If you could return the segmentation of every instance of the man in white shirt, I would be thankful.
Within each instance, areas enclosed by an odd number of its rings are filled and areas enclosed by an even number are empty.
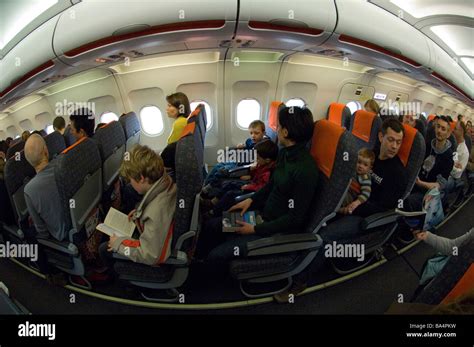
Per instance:
[[[455,191],[463,186],[463,182],[461,179],[462,174],[466,168],[468,163],[469,157],[469,151],[466,144],[465,139],[466,127],[464,123],[460,121],[458,121],[453,132],[454,135],[458,144],[456,150],[453,155],[454,164],[448,180],[444,180],[444,184],[441,182],[441,188],[443,196]]]

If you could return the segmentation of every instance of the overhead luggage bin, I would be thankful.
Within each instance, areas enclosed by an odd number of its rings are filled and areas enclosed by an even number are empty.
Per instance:
[[[53,43],[54,49],[62,61],[72,65],[88,65],[92,67],[112,62],[146,55],[181,50],[214,48],[218,47],[221,41],[230,40],[234,33],[237,10],[237,0],[178,1],[180,2],[159,0],[160,1],[122,1],[118,4],[107,1],[90,1],[78,3],[72,8],[61,15],[56,29]]]
[[[233,43],[233,48],[277,48],[283,50],[290,50],[303,51],[308,48],[321,44],[330,37],[336,25],[337,15],[334,1],[328,0],[322,0],[312,3],[306,0],[288,1],[282,1],[262,0],[258,1],[248,0],[240,0],[239,23],[235,39]]]

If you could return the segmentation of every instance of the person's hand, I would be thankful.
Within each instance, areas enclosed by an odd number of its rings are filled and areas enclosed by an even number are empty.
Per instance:
[[[413,232],[415,239],[424,241],[425,240],[427,239],[427,232],[425,231],[416,230],[414,231]]]
[[[361,205],[361,204],[360,200],[356,200],[354,201],[347,206],[348,213],[351,214],[352,214],[352,213],[357,207]]]
[[[237,210],[241,210],[241,215],[242,217],[247,210],[248,210],[251,205],[253,200],[250,198],[247,199],[242,201],[236,204],[229,209],[228,212],[236,211]]]
[[[136,212],[136,209],[133,209],[128,215],[128,221],[131,221],[135,212]]]
[[[246,184],[242,186],[241,185],[241,190],[247,190],[248,186],[250,185]]]
[[[241,143],[236,146],[238,150],[239,149],[244,149],[245,148],[245,144]]]
[[[241,227],[235,229],[235,231],[236,233],[244,235],[251,234],[255,233],[254,225],[241,221],[236,221],[237,224],[241,225]]]
[[[239,178],[242,180],[250,180],[251,178],[251,176],[249,175],[244,175]]]
[[[462,169],[462,164],[459,162],[455,162],[454,166],[459,169]]]
[[[416,177],[415,184],[419,186],[419,184],[420,186],[422,181],[418,178],[420,177]]]
[[[113,245],[114,243],[118,238],[114,233],[110,238],[108,242],[108,246],[107,250],[110,252],[113,251]]]

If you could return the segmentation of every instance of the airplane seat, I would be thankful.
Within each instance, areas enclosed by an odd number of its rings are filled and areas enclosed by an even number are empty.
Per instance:
[[[45,248],[49,263],[70,275],[76,275],[82,277],[86,285],[74,283],[70,277],[71,284],[91,290],[91,284],[84,278],[85,268],[78,247],[84,243],[94,231],[97,224],[99,212],[98,206],[102,195],[102,163],[98,147],[92,139],[83,138],[64,150],[56,159],[54,173],[62,208],[58,212],[62,215],[68,226],[69,232],[68,238],[62,242],[51,238],[38,240]]]
[[[103,181],[102,186],[103,192],[107,191],[111,188],[118,177],[121,164],[125,153],[126,143],[125,133],[121,124],[117,121],[112,121],[97,130],[93,138],[97,144],[102,161],[102,177]]]
[[[321,248],[323,242],[318,233],[325,226],[327,221],[335,216],[342,203],[343,198],[349,187],[355,169],[357,155],[354,137],[345,129],[327,120],[322,120],[315,122],[312,140],[311,153],[317,164],[320,173],[316,192],[314,198],[310,203],[311,208],[307,219],[308,223],[302,230],[295,230],[292,234],[276,235],[247,243],[248,253],[246,258],[238,259],[231,262],[230,267],[231,275],[240,282],[240,288],[243,294],[248,297],[259,297],[279,293],[291,286],[294,276],[302,272],[314,259]],[[260,285],[267,285],[265,290],[255,290],[251,293],[246,287]],[[285,286],[268,291],[268,283],[275,287],[279,282],[285,282]],[[346,158],[345,153],[349,153],[348,160],[343,160]]]
[[[351,128],[350,127],[351,118],[351,114],[350,110],[345,104],[339,103],[331,103],[328,108],[327,115],[327,119],[332,122],[347,129]]]
[[[49,159],[50,161],[57,157],[62,151],[66,149],[66,145],[64,137],[58,132],[55,131],[44,137],[48,150],[49,154]]]
[[[134,145],[139,143],[140,139],[140,134],[141,128],[140,123],[137,116],[134,112],[129,112],[118,119],[123,128],[125,134],[126,142],[126,151],[130,151]]]
[[[42,137],[46,137],[48,135],[46,131],[43,129],[39,131],[39,133]]]
[[[420,119],[416,119],[415,123],[415,127],[420,133],[423,137],[424,139],[426,135],[426,126],[424,121]]]
[[[11,203],[6,187],[5,180],[0,179],[0,204],[2,213],[0,215],[0,229],[3,224],[5,225],[16,225],[14,212]],[[0,234],[4,234],[1,231]]]
[[[436,116],[436,114],[430,114],[427,119],[427,122],[430,123],[433,121]]]
[[[115,271],[119,274],[119,278],[126,281],[138,287],[159,290],[170,290],[174,295],[165,297],[154,297],[141,293],[144,298],[151,301],[174,302],[179,299],[178,288],[182,286],[188,277],[190,263],[192,259],[200,227],[199,208],[199,195],[203,182],[203,155],[204,151],[203,138],[198,127],[200,112],[193,112],[188,119],[188,124],[184,129],[177,143],[175,168],[177,191],[177,197],[173,236],[171,244],[171,255],[164,263],[157,266],[151,266],[132,262],[118,255],[113,255],[117,260],[114,266]]]
[[[71,146],[76,142],[76,138],[71,134],[71,125],[68,125],[66,128],[63,136],[64,136],[66,147],[70,147]]]
[[[205,108],[204,104],[200,104],[198,105],[197,105],[194,111],[188,117],[188,122],[195,117],[195,119],[191,121],[197,121],[197,125],[199,133],[201,137],[202,145],[204,148],[206,134],[207,130],[207,117]]]
[[[280,101],[272,101],[269,108],[268,117],[266,121],[265,122],[266,134],[273,142],[278,143],[277,129],[278,119],[278,114],[280,110],[284,107],[285,107],[285,104]]]
[[[474,280],[474,241],[471,241],[459,247],[459,253],[455,256],[451,256],[443,268],[418,294],[413,301],[418,303],[422,303],[431,305],[435,305],[448,303],[472,289],[472,284]]]
[[[382,253],[385,246],[397,229],[399,216],[392,210],[379,213],[365,218],[361,223],[361,227],[364,232],[364,234],[351,239],[352,243],[365,245],[365,251],[366,259],[363,263],[357,262],[356,266],[335,260],[331,259],[332,267],[340,274],[346,274],[357,270],[365,266],[375,257]],[[407,181],[408,183],[405,191],[401,198],[403,200],[409,196],[417,178],[425,156],[425,143],[421,134],[414,128],[408,125],[404,124],[405,134],[398,155],[402,163],[406,167]]]
[[[382,122],[381,118],[374,113],[363,110],[357,110],[353,115],[350,121],[350,131],[355,138],[358,149],[366,147],[370,149],[374,148],[378,140],[378,133],[381,128]]]
[[[24,148],[25,144],[25,142],[21,140],[21,141],[16,143],[9,148],[8,149],[6,154],[6,158],[7,160],[12,157],[17,153],[21,152]]]
[[[0,315],[26,315],[30,313],[26,308],[17,301],[11,297],[8,289],[3,282],[0,282]]]
[[[26,159],[23,149],[19,154],[21,159],[16,161],[14,156],[7,160],[5,167],[5,183],[8,194],[9,195],[14,214],[14,219],[16,222],[16,226],[6,226],[5,228],[8,233],[15,241],[20,242],[24,239],[24,234],[20,227],[28,221],[29,214],[24,195],[24,189],[26,185],[36,174],[36,172]]]

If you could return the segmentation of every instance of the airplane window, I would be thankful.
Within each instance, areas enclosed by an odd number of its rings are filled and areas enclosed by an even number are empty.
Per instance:
[[[104,112],[100,117],[100,123],[109,123],[112,121],[118,121],[119,118],[118,117],[115,113],[111,112]]]
[[[52,133],[54,130],[53,125],[47,125],[45,128],[45,130],[48,135]]]
[[[196,100],[190,103],[191,111],[195,111],[193,110],[200,104],[204,104],[206,112],[206,119],[207,123],[206,128],[208,131],[212,126],[212,113],[210,106],[207,102],[200,100]]]
[[[261,109],[260,103],[254,99],[244,99],[239,102],[237,106],[237,125],[243,129],[247,129],[250,123],[255,120],[260,119]]]
[[[144,132],[148,135],[154,136],[158,135],[163,132],[164,127],[163,122],[162,113],[158,107],[154,106],[144,106],[140,111],[140,119],[142,128]]]
[[[286,103],[286,106],[289,107],[295,106],[298,107],[304,107],[306,104],[304,100],[300,98],[291,98],[293,99],[289,99]]]
[[[358,102],[356,101],[352,101],[346,104],[346,105],[350,110],[351,114],[352,114],[358,110],[360,110],[362,109],[362,105]]]
[[[14,135],[13,139],[17,139],[21,136],[19,134],[15,136]]]

